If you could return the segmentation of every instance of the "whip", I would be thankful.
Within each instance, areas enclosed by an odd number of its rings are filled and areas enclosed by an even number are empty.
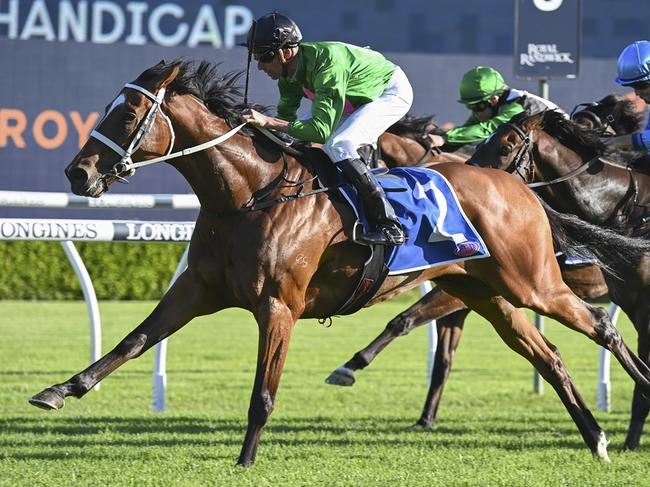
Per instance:
[[[250,67],[253,53],[253,49],[255,41],[256,33],[257,21],[254,20],[251,29],[251,33],[250,40],[248,43],[248,50],[247,63],[245,84],[244,101],[244,105],[248,105],[248,93],[250,73]]]

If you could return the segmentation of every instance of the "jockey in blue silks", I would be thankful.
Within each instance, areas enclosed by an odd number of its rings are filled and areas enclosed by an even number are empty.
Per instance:
[[[633,88],[635,92],[646,104],[650,104],[650,40],[634,41],[622,51],[618,59],[618,75],[615,82],[623,86]],[[606,145],[609,152],[624,149],[632,149],[646,152],[650,155],[650,120],[643,131],[634,134],[612,137],[604,137],[600,140]]]

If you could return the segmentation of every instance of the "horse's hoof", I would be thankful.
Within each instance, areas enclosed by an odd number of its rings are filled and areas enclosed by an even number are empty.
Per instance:
[[[328,376],[325,381],[326,383],[331,385],[346,386],[352,386],[355,382],[354,371],[344,366],[339,367]]]
[[[608,454],[607,449],[609,442],[606,438],[605,433],[601,431],[599,435],[598,442],[596,446],[596,450],[592,452],[594,459],[601,460],[609,463],[610,461]]]
[[[625,442],[622,449],[625,452],[638,452],[640,448],[639,444],[634,444],[626,442]]]
[[[62,408],[65,404],[64,396],[58,390],[51,388],[47,388],[29,399],[29,403],[42,409],[49,410],[57,410]]]
[[[433,431],[434,427],[433,424],[429,424],[418,421],[418,422],[414,423],[410,428],[411,430],[428,431]]]

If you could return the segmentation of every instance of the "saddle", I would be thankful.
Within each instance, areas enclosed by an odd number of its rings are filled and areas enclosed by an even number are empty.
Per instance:
[[[354,313],[366,305],[379,289],[388,274],[389,269],[386,263],[387,247],[383,245],[376,245],[372,246],[364,246],[367,250],[368,255],[364,262],[354,291],[349,297],[337,310],[333,315],[346,315]],[[335,165],[321,149],[313,147],[307,147],[301,152],[315,176],[313,184],[315,189],[337,188],[341,185],[338,172]],[[351,228],[352,238],[355,232],[355,228]],[[338,197],[338,193],[332,193],[333,197]],[[360,223],[356,221],[355,226]]]

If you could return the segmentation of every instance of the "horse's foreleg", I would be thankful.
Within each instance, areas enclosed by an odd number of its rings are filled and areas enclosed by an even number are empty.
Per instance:
[[[334,371],[326,378],[325,382],[333,385],[350,386],[354,384],[355,380],[354,374],[356,370],[363,369],[387,346],[396,338],[407,334],[415,328],[432,320],[439,319],[465,307],[462,301],[443,292],[439,288],[435,288],[422,297],[414,304],[391,320],[380,334],[368,346],[354,354],[352,358]]]
[[[86,369],[62,383],[50,387],[30,398],[30,403],[44,409],[59,409],[63,407],[67,396],[81,397],[112,372],[130,359],[137,357],[164,338],[172,334],[198,315],[211,313],[217,310],[214,298],[205,288],[192,278],[187,270],[176,281],[150,315],[112,350]]]
[[[438,320],[438,339],[431,379],[430,386],[421,416],[416,425],[428,429],[432,428],[435,422],[443,391],[445,384],[450,372],[455,352],[459,344],[463,328],[464,321],[469,313],[469,309],[456,312],[442,319]]]
[[[275,398],[296,319],[286,305],[275,298],[271,298],[261,306],[256,316],[259,327],[258,358],[256,374],[248,414],[248,427],[240,455],[237,464],[244,466],[251,466],[254,462],[262,431],[274,407]]]
[[[641,388],[638,384],[635,385],[631,408],[631,417],[624,445],[625,450],[635,451],[639,449],[642,432],[645,421],[650,411],[650,400],[644,396]],[[635,326],[638,333],[638,352],[639,358],[647,364],[650,364],[650,332],[649,313],[648,306],[641,306],[634,317]]]
[[[527,317],[524,310],[515,308],[504,299],[501,298],[489,301],[478,301],[466,300],[468,305],[491,322],[500,336],[509,347],[528,360],[553,387],[577,426],[585,442],[592,452],[594,457],[609,461],[607,450],[607,441],[603,432],[575,387],[555,347],[543,337],[539,331],[535,328]]]

